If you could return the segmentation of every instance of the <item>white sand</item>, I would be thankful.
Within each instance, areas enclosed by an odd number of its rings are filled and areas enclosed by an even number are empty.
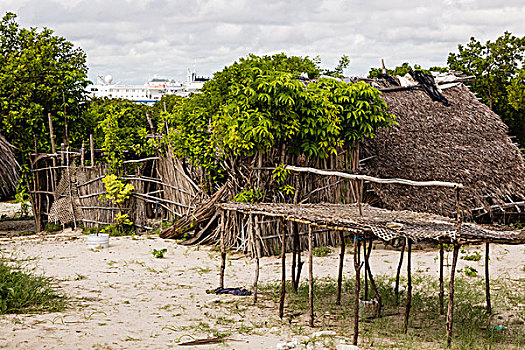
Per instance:
[[[13,257],[19,260],[32,258],[25,263],[48,276],[58,279],[61,290],[72,298],[72,307],[63,312],[32,315],[0,315],[0,348],[13,349],[157,349],[175,348],[194,349],[275,349],[277,343],[291,340],[293,336],[288,324],[279,324],[275,305],[263,300],[260,307],[251,306],[251,297],[221,296],[206,294],[205,290],[215,288],[218,284],[219,258],[217,252],[208,247],[183,247],[172,241],[155,238],[111,237],[110,248],[103,250],[88,250],[84,236],[78,233],[67,231],[57,235],[16,238],[0,238],[0,254],[4,257]],[[491,272],[493,278],[525,279],[525,246],[496,246],[492,248]],[[253,261],[240,255],[235,255],[228,260],[225,284],[230,287],[245,286],[252,290],[254,266]],[[399,255],[397,251],[383,249],[379,243],[372,254],[371,265],[376,275],[383,274],[394,275]],[[413,271],[434,276],[438,275],[437,251],[414,250],[413,255]],[[205,329],[206,324],[211,328],[234,333],[224,345],[177,346],[177,342],[192,340],[187,334],[199,339],[211,333]],[[314,259],[314,273],[316,277],[330,276],[337,278],[338,254],[334,251],[328,257]],[[261,282],[280,280],[280,259],[269,257],[261,260]],[[459,259],[458,270],[468,265],[477,269],[482,276],[483,263]],[[345,260],[345,276],[352,279],[353,271],[350,254]],[[163,259],[154,258],[151,251],[164,248],[168,251]],[[305,317],[303,321],[306,336],[320,329],[308,329]],[[303,282],[308,270],[306,263],[303,269]],[[480,246],[467,249],[483,251]]]

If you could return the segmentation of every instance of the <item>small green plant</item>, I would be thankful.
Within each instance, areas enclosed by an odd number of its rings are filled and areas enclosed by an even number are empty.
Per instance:
[[[464,268],[464,272],[466,276],[471,277],[476,277],[478,275],[478,271],[475,268],[467,266],[467,267]]]
[[[167,249],[165,248],[164,248],[160,250],[154,249],[153,250],[152,255],[156,258],[164,258],[164,254],[167,253]]]
[[[129,218],[128,214],[123,214],[123,204],[130,196],[134,189],[133,184],[124,184],[115,174],[108,174],[102,179],[105,185],[106,191],[102,197],[109,200],[114,204],[117,205],[120,211],[116,215],[113,223],[103,228],[101,232],[108,232],[117,235],[122,235],[132,231],[133,222]]]
[[[261,198],[263,197],[263,192],[261,189],[257,188],[258,189],[245,189],[239,193],[235,195],[234,200],[235,202],[248,203],[252,203],[256,202]]]
[[[479,261],[481,258],[482,257],[480,252],[476,251],[475,251],[470,254],[468,254],[462,257],[463,260],[472,261]]]
[[[15,201],[16,203],[20,203],[21,207],[20,208],[20,212],[18,213],[21,218],[29,216],[29,206],[30,208],[29,200],[30,200],[29,196],[25,190],[26,189],[22,189],[17,193],[15,195]]]
[[[324,257],[330,254],[331,250],[329,247],[317,247],[313,250],[312,254],[317,257]]]

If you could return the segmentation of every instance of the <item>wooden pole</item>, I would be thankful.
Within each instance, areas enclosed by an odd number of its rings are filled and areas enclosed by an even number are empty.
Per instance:
[[[48,120],[50,132],[51,150],[51,152],[55,155],[56,153],[56,149],[52,119],[51,113],[48,113]],[[56,188],[56,179],[57,177],[55,168],[54,170],[53,168],[51,172],[52,176],[52,190],[53,192]],[[52,163],[54,169],[57,165],[57,160],[56,155],[52,157]]]
[[[260,267],[260,239],[259,241],[260,233],[258,216],[255,216],[255,232],[254,236],[255,252],[255,261],[256,265],[254,283],[254,304],[257,303],[258,297],[258,283]],[[252,217],[251,213],[250,215],[250,219]]]
[[[67,165],[66,169],[67,173],[68,186],[70,203],[72,213],[74,229],[75,231],[77,228],[77,224],[76,220],[75,207],[73,199],[71,181],[70,167],[69,160],[69,146],[67,146],[66,149],[66,156],[67,162],[66,160]]]
[[[309,254],[308,252],[309,258],[309,309],[310,316],[309,323],[310,327],[314,327],[314,292],[313,287],[314,289],[313,272],[313,234],[311,225],[309,225],[308,230]]]
[[[398,265],[396,274],[395,289],[395,295],[396,305],[399,305],[399,288],[400,274],[402,266],[404,253],[406,245],[406,238],[403,242],[401,249],[400,258]]]
[[[353,341],[353,345],[357,346],[358,340],[359,317],[360,285],[360,274],[361,264],[359,261],[359,247],[360,243],[356,236],[355,238],[354,243],[354,262],[355,276],[354,299],[354,328]]]
[[[491,302],[490,289],[489,267],[489,243],[487,240],[486,244],[485,259],[485,280],[486,300],[487,314],[490,315],[492,314]]]
[[[64,166],[65,164],[65,144],[63,143],[61,143],[61,165]]]
[[[33,212],[35,221],[36,229],[37,233],[42,231],[41,203],[41,195],[36,192],[40,189],[39,174],[32,171],[34,199],[36,211]],[[33,135],[34,140],[35,154],[35,160],[39,157],[38,156],[38,146],[36,136]],[[35,166],[37,167],[37,162],[35,161]]]
[[[451,270],[450,274],[449,293],[449,300],[447,316],[447,322],[446,326],[447,336],[447,347],[450,347],[451,343],[453,326],[454,299],[454,283],[455,271],[460,248],[460,244],[454,242],[453,257]]]
[[[148,112],[146,112],[146,115],[147,121],[149,125],[152,136],[156,135],[155,134],[154,126],[153,125],[152,120]]]
[[[362,200],[361,196],[362,194],[360,190],[361,186],[360,184],[360,180],[356,180],[355,182],[356,186],[356,193],[358,205],[359,215],[361,216],[363,215],[362,210],[362,206],[361,202]],[[365,249],[364,246],[363,249]]]
[[[342,279],[343,277],[343,269],[345,250],[345,236],[344,231],[341,230],[339,231],[341,243],[340,255],[339,266],[338,278],[337,291],[337,295],[336,304],[341,306]]]
[[[224,278],[226,262],[226,258],[225,237],[225,230],[229,228],[226,227],[225,219],[225,215],[224,211],[221,211],[221,218],[220,241],[221,261],[219,286],[224,289]]]
[[[445,187],[450,188],[459,189],[463,188],[463,185],[458,183],[445,182],[441,181],[415,181],[397,178],[385,179],[376,178],[371,176],[365,175],[358,175],[335,171],[322,170],[313,168],[305,167],[300,167],[296,166],[286,165],[285,169],[297,172],[306,172],[321,175],[332,176],[336,176],[353,180],[360,180],[367,181],[375,183],[390,184],[401,184],[421,187],[432,186]]]
[[[407,296],[405,312],[404,325],[403,331],[406,334],[408,330],[409,315],[410,313],[412,294],[412,288],[411,265],[411,253],[412,243],[408,238],[407,260]]]
[[[368,259],[369,255],[369,251],[371,247],[371,243],[369,246],[367,240],[365,240],[367,239],[363,240],[363,254],[365,271],[364,272],[364,299],[366,302],[369,298],[368,297],[368,277],[369,263]]]
[[[444,273],[443,269],[444,259],[444,250],[443,243],[440,243],[439,260],[439,278],[440,290],[439,295],[440,311],[439,309],[440,315],[444,315]]]
[[[282,271],[281,280],[281,288],[279,308],[279,317],[282,319],[284,315],[284,303],[285,299],[286,289],[285,282],[286,284],[286,267],[285,263],[286,257],[286,229],[284,220],[281,218],[279,221],[279,226],[282,231],[282,235],[281,238],[282,242],[281,251],[281,273]]]
[[[371,270],[370,264],[368,263],[366,267],[366,273],[368,274],[371,287],[371,288],[374,293],[375,299],[377,300],[378,306],[377,310],[376,317],[380,317],[382,306],[382,299],[380,295]],[[369,244],[369,246],[367,256],[367,260],[370,260],[369,259],[373,245],[372,244],[372,239],[370,239]]]
[[[292,248],[292,256],[291,273],[291,277],[292,287],[296,293],[297,289],[295,283],[296,285],[296,276],[297,254],[297,247],[298,243],[296,239],[296,235],[295,228],[296,225],[295,222],[291,222]]]
[[[293,282],[293,287],[295,291],[297,291],[299,284],[301,274],[303,265],[304,263],[301,259],[301,251],[299,233],[298,227],[298,223],[293,221],[292,225],[294,229],[294,245],[296,249],[296,259],[297,261],[295,273],[295,279]]]
[[[90,165],[92,168],[95,164],[95,155],[94,142],[93,135],[91,134],[89,135],[90,143]]]
[[[84,149],[85,151],[85,146],[84,142],[82,142],[81,147],[81,166],[84,167],[85,165],[85,154]]]

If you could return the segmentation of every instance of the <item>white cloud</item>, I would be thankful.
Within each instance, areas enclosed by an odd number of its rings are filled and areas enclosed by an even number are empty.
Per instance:
[[[0,4],[0,12],[12,11],[18,14],[18,21],[24,26],[49,27],[87,51],[91,79],[98,74],[112,74],[118,81],[140,83],[155,73],[184,80],[187,67],[192,67],[195,59],[199,73],[210,75],[240,57],[251,53],[264,54],[280,52],[313,57],[319,55],[325,67],[334,67],[343,53],[351,57],[351,66],[345,73],[353,75],[365,75],[371,66],[378,66],[382,56],[390,67],[407,61],[424,65],[444,65],[449,52],[454,51],[458,44],[467,42],[472,35],[482,41],[496,38],[506,30],[520,36],[525,35],[525,3],[521,0],[451,0],[410,2],[403,0],[371,0],[364,2],[356,0],[308,0],[302,1],[280,0],[253,1],[247,0],[47,0],[3,0]]]

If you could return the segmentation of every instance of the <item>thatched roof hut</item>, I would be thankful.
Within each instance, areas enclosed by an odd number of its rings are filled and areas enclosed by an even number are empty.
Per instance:
[[[18,180],[18,169],[19,167],[12,150],[12,146],[0,133],[0,194],[8,195],[14,191],[16,187]]]
[[[507,134],[508,128],[498,116],[476,98],[465,85],[461,84],[443,90],[443,95],[451,103],[448,107],[440,102],[435,102],[423,91],[419,89],[390,92],[385,92],[384,97],[390,111],[398,117],[399,125],[390,130],[382,130],[374,139],[366,141],[362,148],[362,159],[374,157],[365,162],[364,172],[370,175],[386,178],[397,177],[414,180],[437,180],[459,182],[465,185],[461,198],[464,215],[468,218],[496,213],[495,208],[500,212],[501,208],[495,205],[502,205],[513,209],[518,206],[507,203],[525,201],[525,167],[524,160],[519,150]],[[374,192],[385,207],[397,210],[407,209],[435,213],[450,216],[456,214],[453,192],[437,188],[410,188],[399,185],[378,186],[372,185]]]

